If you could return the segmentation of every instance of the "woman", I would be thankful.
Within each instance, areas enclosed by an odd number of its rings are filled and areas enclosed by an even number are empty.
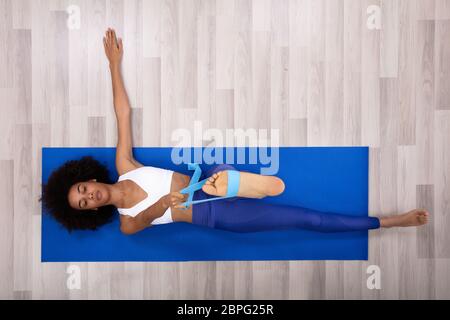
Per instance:
[[[105,52],[108,59],[111,73],[115,112],[118,126],[118,140],[116,154],[116,168],[120,176],[116,183],[109,182],[107,168],[89,156],[68,162],[52,173],[47,184],[43,186],[43,201],[49,212],[69,230],[78,229],[94,229],[112,220],[115,207],[119,210],[121,231],[125,234],[134,234],[154,224],[177,222],[186,222],[234,232],[251,232],[298,228],[323,232],[340,232],[395,227],[420,226],[427,223],[429,214],[424,210],[416,209],[403,214],[380,218],[372,217],[355,217],[330,213],[325,213],[298,207],[267,204],[256,200],[268,196],[280,195],[284,189],[284,182],[277,177],[259,175],[240,171],[238,197],[192,205],[185,210],[179,205],[186,200],[186,196],[178,191],[189,185],[190,177],[176,172],[143,165],[133,158],[130,116],[131,110],[122,79],[120,68],[123,51],[122,39],[117,40],[114,30],[108,29],[103,40]],[[235,170],[232,166],[224,164],[214,167],[202,177],[209,177],[205,185],[194,194],[194,200],[227,195],[227,170]]]

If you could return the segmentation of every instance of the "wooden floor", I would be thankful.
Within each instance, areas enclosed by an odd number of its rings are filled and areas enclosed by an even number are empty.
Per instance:
[[[435,299],[450,298],[450,0],[138,0],[0,0],[0,200],[3,205],[0,216],[0,298],[13,299],[214,299],[351,299]],[[171,263],[76,263],[81,269],[81,290],[68,290],[66,284],[68,263],[40,263],[41,212],[38,200],[41,192],[41,146],[115,146],[117,136],[110,81],[101,39],[107,26],[113,26],[124,39],[125,53],[123,64],[124,75],[133,109],[133,133],[135,146],[170,146],[173,129],[184,127],[193,128],[194,120],[201,120],[204,128],[279,128],[282,146],[370,146],[370,215],[382,216],[420,207],[427,208],[432,215],[430,224],[420,229],[370,231],[370,261],[195,262]],[[75,3],[81,10],[81,29],[68,30],[66,7]],[[381,290],[368,290],[366,268],[377,264],[381,269]],[[367,27],[369,5],[381,7],[382,30],[372,30]]]

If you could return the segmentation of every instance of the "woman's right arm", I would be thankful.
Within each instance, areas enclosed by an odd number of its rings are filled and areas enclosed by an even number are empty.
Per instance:
[[[123,174],[133,169],[142,165],[135,160],[132,153],[132,149],[133,145],[132,141],[131,122],[131,108],[121,72],[121,63],[123,55],[123,46],[122,39],[117,40],[115,32],[113,29],[108,29],[103,40],[104,44],[105,53],[108,58],[112,84],[114,109],[117,121],[118,135],[118,139],[116,151],[116,167],[119,175]]]
[[[105,53],[109,62],[109,66],[111,74],[113,95],[113,99],[116,116],[118,116],[124,113],[128,113],[130,110],[130,106],[128,96],[125,89],[122,77],[120,68],[123,55],[123,46],[122,39],[117,39],[114,29],[108,29],[103,39],[104,45]]]
[[[162,197],[155,203],[145,210],[140,213],[134,217],[127,216],[123,215],[120,216],[121,224],[121,232],[125,234],[133,234],[138,232],[150,226],[153,221],[163,215],[169,207],[172,208],[181,208],[180,204],[186,200],[187,196],[186,194],[182,194],[178,192],[172,192]]]

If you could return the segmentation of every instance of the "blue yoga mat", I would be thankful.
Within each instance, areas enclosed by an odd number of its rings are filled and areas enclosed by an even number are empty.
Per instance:
[[[97,231],[75,231],[70,234],[51,217],[43,211],[42,220],[42,262],[127,261],[178,261],[271,260],[368,260],[368,231],[324,234],[305,230],[291,230],[250,233],[236,233],[208,228],[181,222],[163,225],[157,225],[131,236],[123,235],[119,229],[119,219],[117,215],[113,222],[102,227]],[[286,188],[282,195],[261,200],[266,202],[302,206],[318,210],[360,216],[368,216],[368,147],[281,147],[279,151],[279,170],[277,175],[285,181]],[[68,160],[78,159],[89,154],[109,167],[112,181],[119,179],[115,167],[115,148],[42,148],[42,180],[45,184],[51,172]],[[134,156],[141,164],[169,169],[192,175],[185,164],[177,165],[170,161],[172,148],[134,148]],[[239,170],[259,173],[261,165],[255,164],[232,164]],[[204,171],[211,166],[200,164]],[[247,155],[250,148],[245,148]]]

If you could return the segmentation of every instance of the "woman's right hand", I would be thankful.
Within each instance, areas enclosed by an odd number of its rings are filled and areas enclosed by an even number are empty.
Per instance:
[[[180,204],[186,201],[188,197],[188,194],[184,194],[175,191],[168,194],[163,197],[163,201],[165,206],[167,207],[179,209],[183,208],[185,207],[180,205]]]
[[[115,30],[113,29],[108,28],[103,39],[105,53],[109,61],[110,65],[110,67],[116,67],[120,65],[122,59],[123,53],[123,45],[121,37],[117,40],[115,32]]]

